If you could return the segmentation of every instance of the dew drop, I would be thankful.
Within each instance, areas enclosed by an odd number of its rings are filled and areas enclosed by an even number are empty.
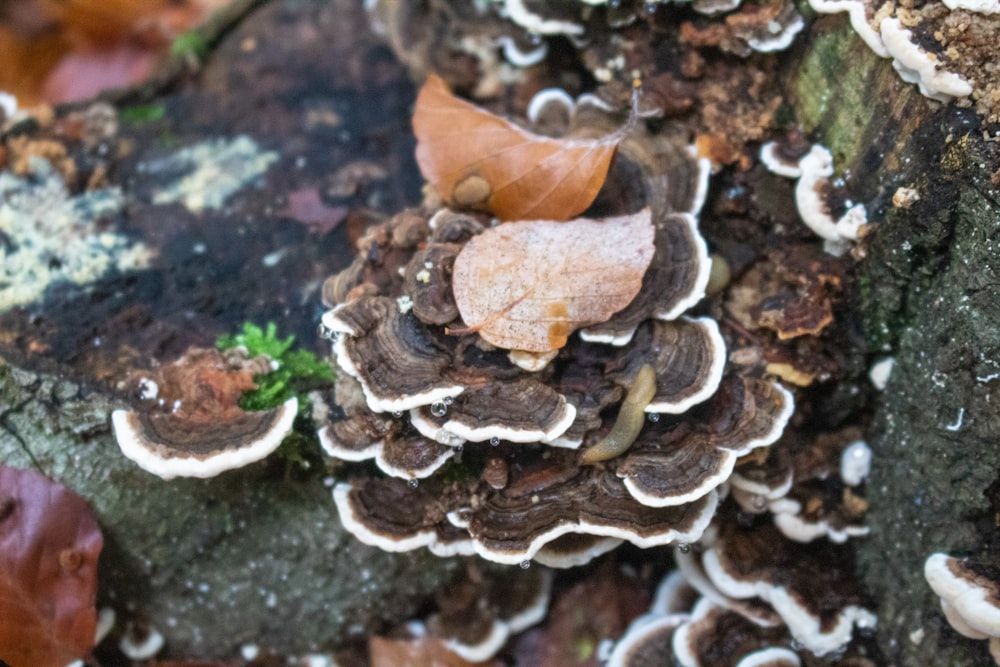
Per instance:
[[[535,46],[539,45],[542,41],[542,37],[537,33],[530,33],[528,37],[530,43]]]
[[[645,5],[645,11],[649,14],[655,14],[657,7],[658,2],[646,2]]]
[[[677,545],[677,547],[680,552],[685,554],[689,553],[691,548],[689,544],[685,543],[681,543]]]
[[[393,417],[398,419],[402,417],[402,412],[400,411],[393,411],[392,414]]]
[[[443,399],[443,403],[447,406],[452,404],[454,400],[453,397],[448,396]]]
[[[621,0],[609,0],[609,3],[608,3],[611,8],[616,9],[620,7],[621,5]]]
[[[417,488],[419,485],[419,480],[414,478],[412,478],[407,481],[407,483],[410,488]]]
[[[660,414],[658,413],[648,413],[647,416],[648,421],[655,423],[659,421],[660,419]]]
[[[443,401],[438,401],[433,403],[430,408],[430,411],[434,416],[441,417],[445,415],[447,411],[447,406]]]
[[[767,506],[767,499],[765,496],[757,494],[759,495],[754,495],[751,499],[751,504],[754,509],[761,510],[765,509]]]
[[[489,443],[492,446],[498,446],[500,443],[500,439],[495,436],[490,438]]]
[[[529,569],[531,564],[529,560],[525,560],[520,562],[520,568],[523,569]]]

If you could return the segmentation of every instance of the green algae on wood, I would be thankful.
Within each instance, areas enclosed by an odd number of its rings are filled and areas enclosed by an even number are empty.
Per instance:
[[[816,134],[821,142],[831,151],[838,174],[848,170],[856,171],[863,160],[876,161],[884,154],[889,154],[908,138],[909,132],[886,131],[886,126],[896,127],[903,125],[912,130],[924,114],[930,103],[912,86],[902,81],[891,65],[891,60],[882,58],[872,52],[851,27],[846,14],[820,17],[811,30],[810,46],[792,72],[792,89],[797,119],[807,132]]]

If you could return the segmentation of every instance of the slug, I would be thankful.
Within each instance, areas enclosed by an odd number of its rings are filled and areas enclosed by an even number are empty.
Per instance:
[[[645,409],[656,394],[656,378],[654,368],[649,364],[645,364],[640,369],[621,406],[616,420],[611,430],[602,440],[585,451],[582,456],[581,464],[590,464],[611,459],[622,454],[631,446],[638,435],[645,421]]]

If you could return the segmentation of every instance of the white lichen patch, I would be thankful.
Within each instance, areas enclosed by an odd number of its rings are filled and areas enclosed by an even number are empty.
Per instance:
[[[107,188],[70,196],[62,180],[49,163],[41,158],[31,158],[32,177],[21,178],[8,173],[0,173],[0,312],[37,301],[49,286],[62,282],[83,285],[93,282],[112,270],[126,271],[147,268],[153,253],[148,247],[113,232],[98,230],[98,219],[117,213],[122,208],[123,198],[120,188]]]
[[[154,194],[153,204],[165,204],[179,202],[195,213],[208,209],[220,209],[232,195],[265,173],[271,164],[278,160],[279,154],[274,151],[264,151],[249,137],[242,135],[231,139],[225,138],[206,141],[193,145],[165,158],[145,165],[142,170],[152,174],[168,172],[188,172],[182,177]]]

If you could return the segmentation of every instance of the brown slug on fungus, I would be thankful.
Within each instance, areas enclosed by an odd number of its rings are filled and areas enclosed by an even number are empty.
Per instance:
[[[652,400],[656,393],[656,374],[651,364],[644,364],[640,369],[621,406],[616,420],[610,432],[600,441],[585,451],[581,458],[581,464],[591,464],[612,459],[627,451],[637,437],[646,419],[645,408]]]

